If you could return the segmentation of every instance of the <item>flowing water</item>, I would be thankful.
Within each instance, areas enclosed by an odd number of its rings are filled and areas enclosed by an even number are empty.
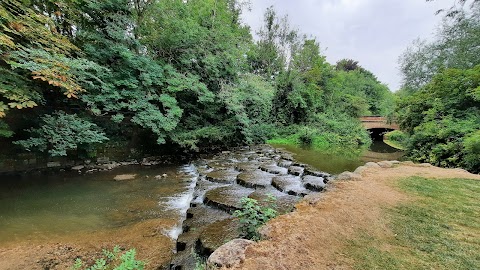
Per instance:
[[[230,213],[237,208],[239,199],[245,195],[259,200],[267,194],[275,194],[282,209],[292,209],[294,203],[302,196],[320,189],[306,189],[306,176],[328,182],[328,173],[335,174],[348,170],[352,170],[368,161],[391,160],[400,158],[402,153],[381,142],[375,142],[369,151],[356,158],[348,158],[343,155],[333,155],[291,146],[278,146],[293,154],[294,161],[289,154],[264,146],[223,153],[207,159],[197,160],[191,164],[178,166],[126,166],[107,171],[90,174],[79,174],[73,171],[46,175],[0,176],[0,247],[20,241],[47,241],[67,235],[87,235],[92,232],[130,226],[146,220],[171,220],[169,227],[161,228],[163,234],[169,236],[172,242],[178,238],[177,247],[178,255],[170,263],[171,269],[190,269],[182,266],[195,264],[192,260],[192,250],[208,255],[216,247],[225,241],[224,237],[234,237],[238,236]],[[132,180],[114,181],[116,175],[135,174]]]
[[[191,166],[152,168],[148,168],[137,166],[131,166],[116,169],[112,171],[80,175],[75,172],[61,172],[54,175],[31,175],[19,177],[12,177],[0,176],[0,244],[11,241],[47,239],[65,234],[82,233],[108,228],[114,228],[124,226],[147,219],[152,219],[160,217],[178,220],[184,215],[191,199],[192,187],[195,183],[195,173]],[[123,174],[136,174],[134,180],[114,181],[114,177]],[[174,238],[178,233],[173,229],[170,233]],[[166,173],[166,177],[155,177]]]

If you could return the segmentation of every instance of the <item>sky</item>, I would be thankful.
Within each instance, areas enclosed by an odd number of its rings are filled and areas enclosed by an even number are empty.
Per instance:
[[[399,90],[401,82],[401,77],[398,66],[398,58],[416,38],[431,39],[442,19],[442,15],[434,15],[437,10],[443,8],[449,8],[455,0],[437,0],[429,3],[424,0],[275,0],[251,0],[251,11],[245,11],[242,18],[244,23],[251,26],[253,34],[263,25],[263,13],[272,4],[280,17],[288,14],[290,25],[308,36],[315,37],[320,44],[322,54],[327,57],[327,61],[333,64],[342,58],[354,59],[363,67],[374,73],[380,81],[386,84],[393,91]]]

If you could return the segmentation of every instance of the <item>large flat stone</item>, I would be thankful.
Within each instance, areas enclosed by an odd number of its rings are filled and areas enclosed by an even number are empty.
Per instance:
[[[262,165],[261,167],[260,165],[260,170],[273,174],[277,174],[284,175],[288,173],[288,169],[283,167],[280,167],[276,165]]]
[[[215,222],[204,228],[201,233],[198,240],[198,247],[199,251],[202,256],[208,256],[221,246],[229,241],[239,237],[239,223],[237,218],[231,218]]]
[[[274,196],[276,199],[274,205],[275,210],[280,214],[291,212],[294,208],[295,204],[300,200],[300,197],[295,196],[280,192],[271,186],[270,188],[257,190],[249,195],[249,198],[257,200],[261,206],[266,207],[271,207],[268,202],[269,195]]]
[[[304,184],[305,188],[306,188],[313,191],[321,191],[325,189],[326,185],[325,179],[322,177],[320,177],[308,175],[306,176],[304,176],[302,180]]]
[[[302,176],[304,172],[304,168],[299,166],[290,166],[288,169],[288,173],[294,175],[298,176]]]
[[[226,219],[232,216],[224,211],[206,206],[200,205],[201,206],[193,207],[189,208],[187,212],[187,219],[183,223],[182,227],[184,232],[200,231],[205,226],[211,223],[221,220]]]
[[[252,188],[264,188],[270,185],[271,185],[272,179],[275,175],[260,170],[256,170],[254,171],[248,171],[240,173],[237,177],[237,183],[245,187]]]
[[[240,172],[249,171],[253,171],[257,169],[258,169],[261,164],[254,161],[250,161],[248,162],[241,162],[234,165],[235,169]]]
[[[236,178],[239,173],[233,169],[221,169],[219,170],[213,170],[213,171],[206,174],[206,179],[209,181],[228,184],[236,182]]]
[[[290,195],[299,196],[304,196],[308,194],[309,192],[304,186],[299,176],[287,175],[285,176],[277,176],[272,179],[272,186],[279,190],[280,191],[286,193]]]
[[[241,209],[240,199],[243,197],[248,197],[253,191],[253,190],[235,185],[230,186],[221,187],[210,190],[206,192],[204,200],[205,204],[225,211],[229,213],[233,213],[233,211]]]

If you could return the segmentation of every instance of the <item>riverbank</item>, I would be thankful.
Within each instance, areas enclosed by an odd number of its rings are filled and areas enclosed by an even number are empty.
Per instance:
[[[425,164],[417,165],[410,162],[405,162],[390,168],[371,167],[360,169],[362,178],[358,181],[335,181],[328,192],[316,195],[304,200],[298,204],[295,212],[281,216],[271,221],[263,230],[266,239],[247,248],[245,261],[234,269],[360,269],[366,260],[372,260],[380,258],[390,258],[384,254],[393,256],[400,252],[405,253],[415,247],[403,246],[396,246],[394,241],[397,236],[392,227],[392,218],[391,211],[404,204],[414,202],[419,199],[418,195],[407,192],[399,186],[400,180],[409,177],[416,176],[440,181],[453,178],[472,179],[480,180],[480,175],[474,175],[460,169],[443,169]],[[453,230],[449,232],[457,239],[463,240],[478,237],[478,227],[476,233]],[[392,269],[409,269],[404,266],[391,264]],[[471,209],[470,215],[475,215],[479,211],[477,203],[477,209]],[[372,249],[379,251],[375,254],[370,254]]]

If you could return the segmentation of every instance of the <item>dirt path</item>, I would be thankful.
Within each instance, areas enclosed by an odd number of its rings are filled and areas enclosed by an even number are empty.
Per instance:
[[[412,176],[420,176],[428,178],[463,178],[480,179],[480,175],[474,175],[459,169],[444,169],[426,165],[415,165],[408,163],[404,163],[392,168],[369,168],[362,172],[362,181],[338,181],[326,192],[317,197],[308,198],[297,205],[297,211],[280,217],[269,223],[264,229],[267,239],[251,246],[247,249],[245,262],[235,269],[267,270],[296,269],[351,269],[352,262],[342,253],[349,239],[354,239],[360,232],[375,237],[388,237],[393,235],[387,226],[387,221],[383,215],[383,209],[409,199],[406,195],[395,189],[391,183],[401,178]]]

